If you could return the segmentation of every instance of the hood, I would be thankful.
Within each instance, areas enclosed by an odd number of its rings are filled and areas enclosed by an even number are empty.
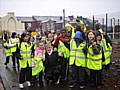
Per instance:
[[[83,37],[81,32],[79,31],[78,30],[75,34],[74,39],[77,38],[78,38],[82,40],[83,40]]]

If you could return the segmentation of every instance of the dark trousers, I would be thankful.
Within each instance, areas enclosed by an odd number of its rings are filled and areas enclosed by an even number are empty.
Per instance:
[[[60,75],[60,67],[59,66],[55,66],[53,67],[49,67],[45,69],[45,79],[47,83],[47,85],[49,85],[49,81],[52,80],[52,84],[53,83],[57,82]]]
[[[79,85],[84,84],[85,84],[85,68],[83,67],[72,65],[71,65],[69,69],[69,81],[70,85],[72,83],[78,83]]]
[[[33,85],[37,85],[37,79],[39,79],[39,80],[38,82],[40,86],[43,86],[43,79],[42,81],[43,72],[42,71],[38,74],[38,78],[37,75],[33,76],[32,77],[32,81]]]
[[[67,66],[68,62],[67,64],[67,59],[65,58],[61,58],[61,62],[62,60],[61,65],[61,72],[60,76],[61,76],[60,80],[65,80],[66,76],[67,77],[66,73],[68,72],[66,72]]]
[[[10,62],[9,61],[10,56],[6,56],[5,66],[6,65]]]
[[[16,52],[12,52],[12,57],[13,67],[16,67],[16,61],[17,59],[17,64],[19,68],[19,58],[18,60]]]
[[[90,70],[90,80],[93,84],[97,85],[101,85],[102,83],[102,70]]]
[[[27,68],[21,68],[20,72],[19,81],[20,84],[24,83],[26,81],[30,81],[31,83],[32,75],[32,68],[30,66],[29,68],[27,64]]]

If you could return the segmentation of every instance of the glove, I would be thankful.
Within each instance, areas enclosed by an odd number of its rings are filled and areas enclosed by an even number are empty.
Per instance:
[[[10,49],[6,46],[3,48],[8,49]]]
[[[105,69],[108,70],[110,69],[110,64],[106,65],[105,64]]]

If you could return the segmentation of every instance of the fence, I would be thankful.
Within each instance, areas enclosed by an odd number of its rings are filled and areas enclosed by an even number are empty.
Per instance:
[[[110,37],[112,40],[119,40],[120,38],[120,12],[116,12],[114,13],[109,13],[98,15],[94,15],[93,18],[93,23],[95,20],[99,21],[97,23],[101,23],[103,31],[107,33]],[[95,27],[94,23],[95,24],[94,22],[93,24],[93,28]]]

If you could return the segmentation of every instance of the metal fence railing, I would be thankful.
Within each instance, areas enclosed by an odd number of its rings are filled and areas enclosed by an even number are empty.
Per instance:
[[[93,22],[96,20],[98,20],[98,24],[99,22],[102,26],[103,31],[107,33],[110,37],[112,40],[119,40],[120,38],[120,12],[115,12],[117,13],[109,13],[98,15],[94,15],[93,18]],[[96,23],[92,23],[94,24]],[[96,25],[92,25],[94,26]]]

